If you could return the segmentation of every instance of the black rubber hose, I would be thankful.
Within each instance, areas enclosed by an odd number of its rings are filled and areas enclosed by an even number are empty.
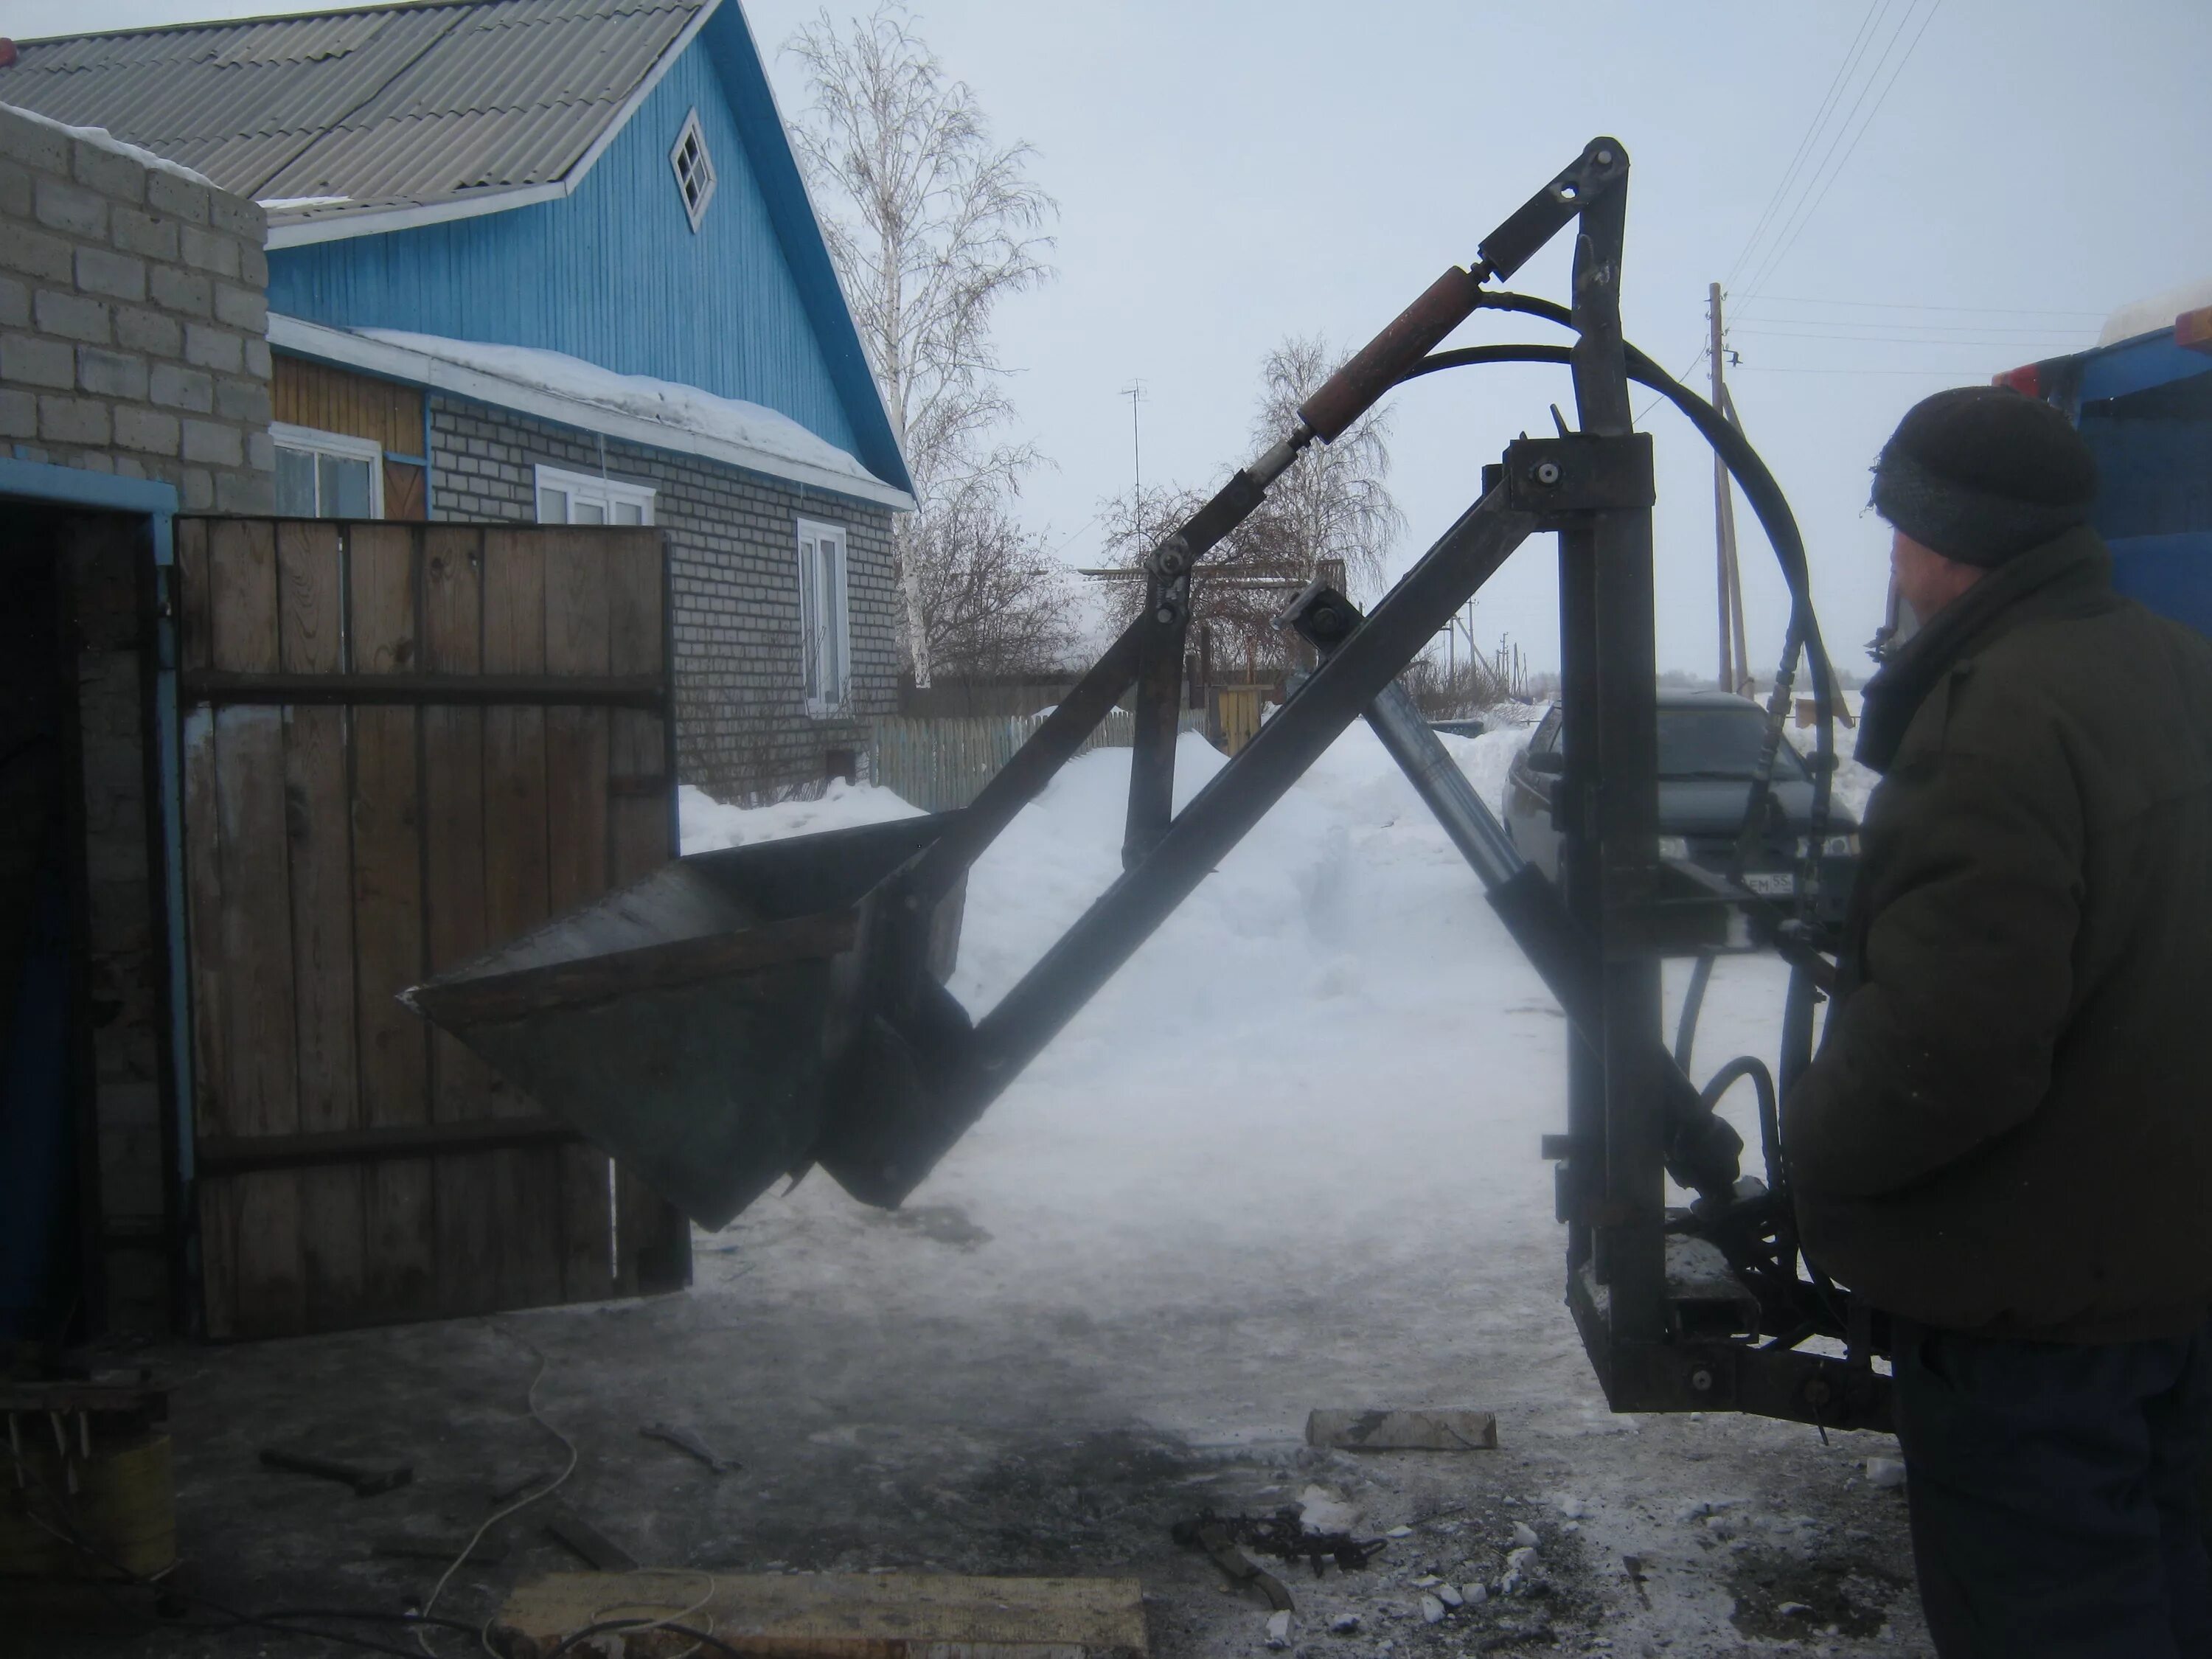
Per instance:
[[[1824,828],[1833,767],[1833,672],[1811,604],[1809,567],[1802,537],[1778,483],[1754,448],[1711,404],[1682,385],[1632,344],[1624,349],[1630,378],[1661,393],[1683,414],[1715,449],[1745,495],[1775,552],[1792,600],[1790,637],[1785,647],[1783,672],[1791,672],[1798,649],[1804,650],[1812,666],[1817,721],[1816,748],[1822,760],[1815,769],[1814,830]],[[1516,362],[1571,364],[1570,347],[1534,343],[1513,343],[1461,348],[1431,354],[1408,369],[1401,380],[1455,368]],[[1491,295],[1485,307],[1514,310],[1572,326],[1571,312],[1553,302],[1520,295]]]
[[[1689,1068],[1703,1003],[1717,957],[1709,952],[1698,956],[1679,1017],[1674,1047],[1674,1057],[1677,1066],[1686,1073]]]
[[[1734,1059],[1715,1073],[1701,1091],[1701,1098],[1708,1109],[1714,1109],[1733,1084],[1747,1077],[1753,1081],[1757,1096],[1762,1153],[1770,1191],[1779,1190],[1781,1175],[1778,1098],[1773,1076],[1765,1063],[1756,1056],[1746,1055]]]

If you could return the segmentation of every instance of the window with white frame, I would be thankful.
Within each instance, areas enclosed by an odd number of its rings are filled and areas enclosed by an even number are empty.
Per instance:
[[[653,523],[654,491],[651,487],[540,465],[534,468],[538,521],[550,524],[649,526]]]
[[[278,422],[272,422],[270,431],[275,448],[276,511],[281,516],[343,519],[375,519],[383,514],[382,448],[374,441]]]
[[[806,709],[811,714],[827,715],[842,712],[848,702],[850,686],[847,535],[842,526],[802,519],[797,521],[803,679]]]
[[[696,107],[690,111],[669,155],[676,180],[692,232],[697,233],[716,188],[716,175],[703,134]]]

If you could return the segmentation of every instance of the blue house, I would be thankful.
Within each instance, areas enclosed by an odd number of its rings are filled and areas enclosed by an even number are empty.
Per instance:
[[[425,3],[27,41],[0,76],[0,100],[77,126],[99,126],[265,207],[270,425],[278,511],[305,515],[659,525],[671,545],[680,767],[686,779],[728,794],[818,779],[865,752],[868,718],[894,711],[900,660],[890,526],[913,504],[908,475],[738,0],[425,0]],[[206,241],[206,307],[235,325],[261,306],[234,249]],[[186,376],[179,398],[214,397],[220,375]]]

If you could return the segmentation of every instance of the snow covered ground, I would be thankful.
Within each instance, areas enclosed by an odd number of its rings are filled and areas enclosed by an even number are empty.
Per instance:
[[[1756,1650],[1784,1640],[1839,1653],[1908,1651],[1919,1627],[1905,1582],[1899,1494],[1866,1490],[1858,1464],[1893,1443],[1753,1420],[1613,1418],[1603,1407],[1561,1301],[1560,1236],[1538,1136],[1562,1127],[1565,1031],[1558,1008],[1483,902],[1478,884],[1369,733],[1357,726],[1341,739],[992,1109],[897,1218],[864,1210],[818,1176],[701,1243],[700,1295],[816,1332],[851,1322],[805,1359],[845,1379],[866,1373],[922,1418],[1129,1425],[1219,1455],[1289,1456],[1313,1406],[1465,1405],[1498,1412],[1505,1450],[1433,1475],[1321,1467],[1322,1495],[1353,1504],[1377,1528],[1452,1497],[1468,1511],[1469,1537],[1437,1543],[1437,1569],[1479,1571],[1486,1528],[1506,1541],[1517,1503],[1547,1504],[1547,1547],[1568,1512],[1557,1638],[1655,1653]],[[1129,751],[1102,749],[1070,764],[975,866],[953,991],[981,1014],[1117,873]],[[1365,1587],[1333,1578],[1315,1605],[1364,1615],[1364,1633],[1330,1633],[1304,1612],[1298,1645],[1312,1656],[1457,1651],[1468,1624],[1385,1626],[1394,1593],[1417,1607],[1416,1563]],[[1698,1050],[1700,1073],[1741,1051],[1772,1055],[1784,975],[1770,960],[1733,959],[1717,972]],[[841,787],[823,801],[740,814],[685,792],[686,849],[899,815],[886,791]],[[1243,1605],[1177,1605],[1185,1651],[1257,1650],[1263,1620]],[[1445,741],[1493,805],[1520,732]],[[1178,750],[1178,804],[1224,763],[1201,738]],[[944,1351],[883,1352],[891,1330],[944,1333]],[[1732,1114],[1755,1147],[1747,1091]]]

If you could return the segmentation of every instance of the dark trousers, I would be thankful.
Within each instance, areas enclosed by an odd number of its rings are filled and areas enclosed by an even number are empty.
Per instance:
[[[2069,1345],[1984,1340],[1896,1321],[1893,1358],[1898,1425],[1909,1474],[1908,1498],[1917,1571],[1926,1619],[1942,1659],[2212,1659],[2212,1577],[2199,1527],[2198,1478],[2212,1439],[2212,1343],[2204,1331],[2174,1339],[2104,1345]]]

